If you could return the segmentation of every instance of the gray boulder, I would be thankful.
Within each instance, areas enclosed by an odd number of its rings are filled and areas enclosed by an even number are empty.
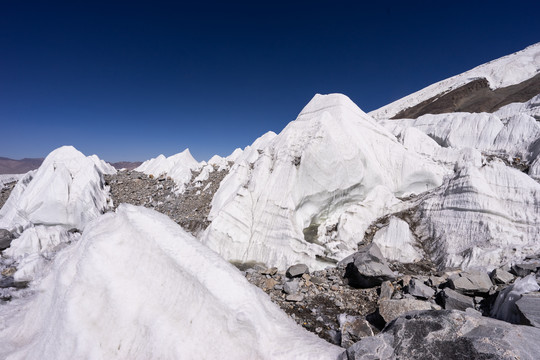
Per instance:
[[[464,311],[468,308],[474,308],[474,302],[473,298],[466,296],[448,288],[446,288],[437,295],[437,301],[441,306],[447,310],[459,310]]]
[[[388,265],[377,245],[372,243],[359,249],[359,251],[355,253],[350,257],[346,259],[348,263],[346,267],[345,277],[349,280],[349,285],[362,288],[370,288],[380,285],[385,281],[395,279],[395,275]]]
[[[453,310],[443,310],[441,311],[422,311],[408,314],[400,317],[386,327],[379,335],[361,340],[350,347],[338,359],[342,360],[393,359],[503,359],[537,359],[540,352],[540,329],[532,327],[514,325],[494,319],[468,314],[464,312]]]
[[[13,236],[11,232],[5,229],[0,229],[0,250],[3,250],[9,247],[13,238]]]
[[[306,273],[309,273],[309,269],[307,265],[303,264],[298,264],[291,266],[287,269],[286,274],[286,276],[290,278],[299,277]]]
[[[418,310],[441,310],[440,306],[424,301],[417,300],[413,299],[405,299],[397,300],[391,299],[393,300],[386,300],[380,301],[379,306],[379,313],[386,323],[388,323],[398,317],[408,312]]]
[[[516,264],[513,265],[511,269],[514,274],[520,277],[525,277],[532,273],[536,272],[540,267],[540,262],[536,261],[535,262]]]
[[[466,296],[455,291],[449,288],[446,288],[440,292],[437,297],[437,301],[444,309],[449,310],[459,310],[464,311],[468,308],[474,308],[474,302],[473,298]]]
[[[415,279],[411,279],[408,286],[407,287],[407,292],[415,297],[425,299],[429,299],[435,295],[435,290],[428,286],[424,284],[421,280]]]
[[[523,294],[521,298],[516,302],[516,305],[520,314],[522,324],[528,325],[540,328],[540,293],[531,293],[527,294]]]
[[[361,317],[356,316],[352,316],[344,314],[340,314],[338,318],[339,323],[340,327],[341,337],[341,346],[346,348],[352,345],[356,342],[363,338],[369,337],[374,335],[373,331],[368,321]]]
[[[288,294],[292,295],[297,293],[299,288],[299,282],[296,278],[295,280],[285,282],[285,283],[283,286],[283,291]]]
[[[379,299],[382,300],[391,299],[395,290],[393,285],[390,281],[386,281],[381,284],[380,293]]]
[[[488,274],[483,272],[478,272],[470,273],[464,272],[466,273],[460,273],[459,276],[451,277],[449,280],[449,284],[451,288],[463,294],[468,295],[484,295],[488,294],[493,284]]]
[[[511,282],[514,278],[514,275],[504,270],[499,268],[492,271],[491,277],[493,281],[494,282],[498,284],[507,284]]]

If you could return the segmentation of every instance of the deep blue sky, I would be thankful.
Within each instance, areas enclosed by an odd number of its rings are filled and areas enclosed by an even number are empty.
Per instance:
[[[47,1],[1,0],[0,8],[0,155],[13,158],[42,157],[58,146],[72,144],[87,155],[94,153],[107,160],[144,160],[162,153],[171,155],[189,147],[197,160],[206,160],[213,154],[227,155],[237,147],[244,147],[268,130],[278,132],[295,117],[315,93],[341,92],[346,94],[365,111],[373,110],[430,84],[540,41],[540,1],[415,1],[379,1],[369,5],[359,1],[191,1],[187,2],[139,1]]]

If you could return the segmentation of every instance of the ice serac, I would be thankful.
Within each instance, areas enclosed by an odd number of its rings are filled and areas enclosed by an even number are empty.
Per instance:
[[[75,228],[82,229],[87,222],[97,217],[108,208],[108,196],[103,179],[103,174],[116,173],[115,169],[95,156],[86,157],[72,146],[63,146],[51,152],[37,170],[29,172],[20,179],[0,213],[0,228],[5,228],[18,234],[33,226],[50,226],[61,225],[67,228]]]
[[[193,170],[201,168],[205,163],[200,163],[195,160],[188,149],[187,149],[182,152],[168,157],[166,157],[162,154],[155,158],[145,161],[138,167],[133,170],[141,172],[146,174],[155,176],[164,175],[170,176],[177,184],[179,192],[183,192],[185,186],[191,179]]]
[[[382,107],[369,113],[369,115],[378,120],[387,119],[392,118],[402,111],[413,107],[431,99],[435,101],[443,95],[448,93],[472,82],[485,79],[490,89],[494,90],[522,83],[537,76],[540,72],[540,42],[526,48],[518,52],[503,57],[479,66],[471,70],[441,81]],[[537,94],[533,93],[531,97]]]
[[[441,184],[446,169],[403,147],[392,134],[359,109],[348,97],[340,94],[316,95],[302,111],[296,120],[292,122],[278,135],[270,133],[260,138],[239,157],[214,197],[210,217],[211,223],[201,240],[229,260],[242,262],[255,261],[282,268],[297,262],[306,263],[313,269],[328,265],[325,261],[340,260],[354,251],[368,225],[378,214],[399,201],[396,197],[426,191]],[[336,234],[327,236],[327,229],[336,229]],[[344,223],[353,224],[354,231]]]
[[[259,289],[249,284],[239,271],[182,229],[166,216],[145,208],[122,204],[115,213],[105,214],[90,224],[79,241],[58,253],[47,276],[41,280],[36,296],[4,305],[4,311],[0,312],[0,358],[7,359],[216,359],[335,359],[344,350],[330,344],[301,328],[283,312]]]
[[[420,235],[425,246],[440,267],[453,267],[457,266],[465,268],[483,266],[494,268],[536,254],[540,249],[537,239],[540,226],[540,184],[522,172],[507,166],[502,161],[497,160],[487,163],[479,157],[475,160],[458,162],[455,174],[445,180],[444,184],[423,200],[415,216],[418,223],[415,234]]]

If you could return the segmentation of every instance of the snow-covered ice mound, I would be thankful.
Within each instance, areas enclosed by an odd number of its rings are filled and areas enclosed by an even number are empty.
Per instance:
[[[94,219],[108,208],[108,194],[104,187],[103,174],[116,173],[115,169],[94,155],[87,157],[71,146],[63,146],[51,152],[46,158],[38,170],[29,172],[20,179],[3,208],[0,211],[0,228],[4,228],[14,232],[20,233],[30,226],[39,225],[49,226],[60,225],[70,228],[81,228],[89,221]]]
[[[108,189],[104,184],[103,175],[117,172],[114,168],[94,155],[87,157],[71,146],[63,146],[51,152],[39,168],[24,175],[15,187],[5,205],[0,211],[0,228],[8,229],[18,237],[11,242],[10,246],[3,254],[19,261],[18,270],[14,277],[19,281],[32,280],[46,264],[46,255],[61,245],[76,239],[80,234],[69,230],[74,229],[82,230],[86,224],[100,215],[110,207]]]
[[[380,212],[394,202],[399,201],[395,197],[429,190],[441,184],[443,176],[448,170],[403,147],[392,134],[359,109],[348,97],[340,94],[315,96],[298,117],[278,135],[270,133],[259,139],[238,158],[230,173],[223,181],[214,198],[210,215],[212,223],[202,237],[203,241],[227,259],[238,261],[256,261],[283,268],[292,263],[303,262],[315,269],[328,265],[320,259],[327,258],[339,260],[354,251],[360,235]],[[349,212],[349,224],[354,224],[355,233],[344,227],[336,238],[325,237],[327,223],[330,218],[334,226],[344,212]]]
[[[89,224],[79,241],[58,253],[46,276],[40,283],[35,298],[16,300],[4,306],[0,314],[0,358],[7,359],[334,359],[344,350],[330,344],[301,328],[283,312],[259,289],[249,284],[239,271],[182,229],[166,216],[145,208],[122,204],[115,213],[108,213]]]
[[[164,174],[171,177],[175,181],[179,188],[179,192],[183,192],[186,183],[190,181],[192,174],[192,170],[201,168],[206,163],[200,163],[195,160],[188,149],[187,149],[182,152],[168,157],[162,155],[144,162],[138,167],[133,170],[142,172],[148,175],[158,176]]]

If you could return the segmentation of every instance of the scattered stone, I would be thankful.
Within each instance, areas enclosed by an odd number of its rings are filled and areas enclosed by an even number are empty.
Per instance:
[[[381,284],[380,294],[379,298],[380,300],[384,300],[391,299],[394,292],[394,287],[390,281],[386,281]]]
[[[468,308],[474,308],[474,302],[472,298],[459,293],[449,288],[446,288],[437,294],[437,301],[444,309],[449,310],[459,310],[464,311]]]
[[[299,288],[299,281],[297,280],[293,280],[291,281],[287,281],[283,286],[283,291],[288,294],[290,295],[295,294],[298,292]]]
[[[385,328],[383,332],[376,336],[363,339],[351,346],[338,359],[343,360],[378,359],[532,359],[537,359],[540,352],[540,329],[523,326],[516,326],[497,320],[485,317],[481,317],[454,310],[444,310],[442,311],[422,311],[401,316]]]
[[[401,315],[410,311],[417,310],[441,310],[440,306],[423,301],[411,299],[403,299],[401,300],[384,300],[379,303],[379,312],[382,317],[386,323],[388,323],[396,318]]]
[[[13,238],[13,236],[11,232],[6,229],[0,229],[0,250],[3,250],[9,247]]]
[[[271,276],[275,275],[278,271],[277,267],[274,267],[266,269],[262,272],[261,273],[265,275],[269,275]]]
[[[359,249],[359,251],[355,253],[350,257],[345,260],[347,261],[345,277],[349,280],[349,284],[356,287],[365,288],[369,288],[380,285],[387,280],[393,280],[395,276],[392,270],[389,268],[387,263],[376,244],[372,243]]]
[[[290,302],[301,302],[304,298],[305,297],[301,294],[291,294],[286,296],[286,300]]]
[[[495,284],[509,284],[513,279],[514,281],[514,276],[510,273],[504,270],[499,268],[492,271],[491,278]]]
[[[297,264],[292,266],[291,266],[287,269],[286,274],[286,276],[290,278],[299,277],[303,275],[304,274],[309,272],[309,269],[307,265],[303,264]]]
[[[464,272],[459,274],[459,276],[454,276],[449,279],[449,286],[453,289],[463,294],[468,295],[484,295],[488,294],[492,286],[493,285],[489,276],[487,273],[481,272],[468,273]]]
[[[368,321],[361,317],[347,315],[345,314],[340,314],[338,318],[339,320],[341,335],[341,346],[346,348],[352,345],[356,342],[363,338],[368,337],[374,335],[373,330],[370,325]]]
[[[14,267],[8,267],[1,271],[1,275],[6,276],[6,277],[11,276],[16,272],[16,268]]]
[[[516,303],[516,305],[520,314],[522,324],[528,325],[540,328],[540,293],[530,293],[526,294],[523,294],[521,298]]]
[[[435,294],[435,290],[430,287],[426,285],[421,281],[417,279],[412,279],[407,287],[407,292],[415,297],[424,299],[428,299],[432,298]]]

